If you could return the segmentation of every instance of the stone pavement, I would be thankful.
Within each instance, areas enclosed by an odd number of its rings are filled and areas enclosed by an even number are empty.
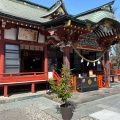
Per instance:
[[[45,97],[44,96],[46,92],[47,91],[40,91],[34,94],[28,93],[13,95],[7,98],[0,96],[0,120],[62,120],[59,108],[60,103],[49,99]],[[75,93],[73,97],[68,100],[73,103],[75,106],[75,108],[73,116],[71,120],[116,120],[120,120],[120,83],[115,83],[117,82],[113,83],[112,84],[111,88],[101,88],[98,90],[87,92],[79,93]]]
[[[88,102],[98,99],[112,95],[119,94],[120,92],[120,82],[113,82],[115,83],[111,83],[111,87],[107,88],[99,88],[99,90],[97,90],[86,92],[80,92],[82,93],[76,92],[73,97],[69,99],[70,102],[74,104],[79,104]]]

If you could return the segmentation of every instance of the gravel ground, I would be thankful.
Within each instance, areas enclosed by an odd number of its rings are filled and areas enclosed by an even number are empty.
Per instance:
[[[31,105],[31,106],[21,108],[8,110],[0,112],[0,120],[58,120],[56,119],[43,111]]]

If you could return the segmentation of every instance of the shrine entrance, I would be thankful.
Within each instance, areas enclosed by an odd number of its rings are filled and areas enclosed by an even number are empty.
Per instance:
[[[21,54],[21,72],[43,72],[44,70],[44,66],[43,61],[44,63],[43,59],[44,61],[44,56],[43,52],[38,51],[40,52],[36,51],[25,50],[23,51],[22,49]]]

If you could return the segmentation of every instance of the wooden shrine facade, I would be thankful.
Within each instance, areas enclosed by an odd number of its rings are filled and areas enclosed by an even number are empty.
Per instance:
[[[105,73],[106,77],[110,71],[108,66],[109,62],[109,56],[108,52],[110,46],[119,43],[120,39],[120,24],[115,17],[113,13],[111,5],[115,2],[113,1],[111,2],[84,13],[73,16],[68,14],[66,10],[62,0],[58,0],[53,6],[49,8],[23,0],[5,0],[1,3],[0,22],[1,27],[0,30],[0,87],[4,89],[4,96],[8,96],[8,86],[18,85],[25,84],[31,84],[31,92],[34,93],[35,91],[35,84],[45,82],[51,77],[53,77],[52,71],[55,70],[59,73],[59,69],[61,68],[62,64],[64,64],[73,70],[73,74],[77,75],[79,74],[87,76],[89,72],[89,70],[93,70],[94,74],[98,74],[103,75],[105,69],[106,69]],[[98,18],[96,21],[89,19],[91,15],[92,16],[98,12],[101,12],[101,18],[98,14],[94,16]],[[106,86],[110,86],[109,75],[105,80]],[[19,10],[15,12],[16,5]],[[10,4],[5,4],[8,2]]]

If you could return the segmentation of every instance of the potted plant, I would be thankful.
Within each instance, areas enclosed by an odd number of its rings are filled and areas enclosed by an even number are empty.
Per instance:
[[[71,70],[64,65],[62,65],[61,72],[62,77],[60,78],[58,82],[55,82],[51,77],[48,81],[49,83],[51,88],[53,91],[54,93],[55,91],[55,97],[60,98],[63,103],[60,105],[61,112],[63,120],[70,120],[72,118],[73,112],[73,107],[69,102],[68,104],[67,99],[71,97],[73,93],[73,86],[71,86],[71,78],[72,80]]]

